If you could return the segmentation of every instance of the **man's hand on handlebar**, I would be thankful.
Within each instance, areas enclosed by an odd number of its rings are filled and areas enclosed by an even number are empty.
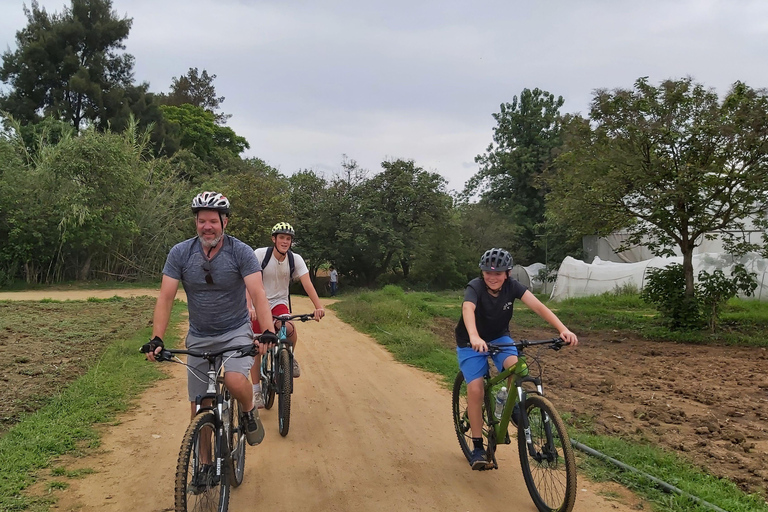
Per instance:
[[[266,329],[262,334],[258,335],[254,340],[254,344],[258,346],[258,355],[264,355],[272,347],[277,343],[278,339],[276,335],[272,332]]]
[[[325,313],[325,312],[324,308],[320,307],[321,308],[317,308],[314,310],[313,319],[316,321],[320,321],[320,319],[324,317]]]
[[[158,336],[154,336],[149,342],[143,345],[140,349],[141,352],[146,354],[146,358],[151,361],[156,362],[156,356],[163,350],[164,346],[163,340]]]

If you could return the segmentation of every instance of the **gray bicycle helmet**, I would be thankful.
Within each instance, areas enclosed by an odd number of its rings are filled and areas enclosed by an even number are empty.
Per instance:
[[[493,248],[486,251],[482,256],[480,260],[479,266],[482,271],[506,271],[511,269],[513,265],[513,259],[509,252],[500,248]]]
[[[192,212],[196,213],[202,210],[213,210],[223,214],[229,216],[230,212],[230,204],[228,199],[223,194],[211,191],[205,191],[195,196],[192,202]]]

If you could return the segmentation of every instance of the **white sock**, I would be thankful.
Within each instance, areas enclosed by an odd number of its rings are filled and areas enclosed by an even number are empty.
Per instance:
[[[253,392],[255,393],[260,392],[261,389],[260,384],[254,384],[253,387]]]

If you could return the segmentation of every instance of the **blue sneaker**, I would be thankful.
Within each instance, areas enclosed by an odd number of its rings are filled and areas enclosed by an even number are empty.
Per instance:
[[[473,470],[481,470],[486,469],[488,464],[486,451],[482,448],[476,448],[471,451],[470,457],[470,465]]]

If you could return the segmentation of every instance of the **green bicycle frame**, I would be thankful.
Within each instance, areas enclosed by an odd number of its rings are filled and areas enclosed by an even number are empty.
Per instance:
[[[530,377],[525,355],[519,355],[517,363],[501,372],[497,376],[485,379],[485,396],[486,404],[490,404],[488,417],[491,421],[490,427],[493,429],[495,444],[504,444],[507,433],[510,420],[514,407],[517,403],[522,402],[521,408],[525,406],[522,386],[523,382],[530,382],[534,383],[539,394],[543,394],[540,379],[536,378]],[[513,375],[515,375],[514,383],[516,392],[513,399],[511,389],[502,412],[500,419],[496,420],[495,413],[495,401],[492,397],[491,392],[495,385],[506,380]],[[528,429],[528,419],[526,414],[521,414],[521,418],[523,422],[522,429]]]

